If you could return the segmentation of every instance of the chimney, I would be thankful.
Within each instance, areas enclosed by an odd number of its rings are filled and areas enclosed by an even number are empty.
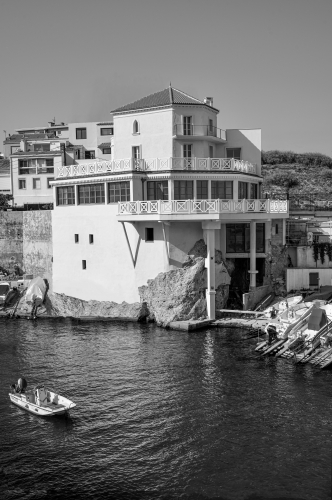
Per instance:
[[[27,141],[24,139],[23,138],[20,142],[20,148],[22,152],[26,152],[27,150]]]
[[[204,99],[204,103],[208,105],[209,106],[213,107],[213,97],[207,97],[205,98]]]

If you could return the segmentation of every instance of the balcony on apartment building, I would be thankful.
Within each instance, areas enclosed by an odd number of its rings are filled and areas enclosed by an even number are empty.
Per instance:
[[[219,199],[203,200],[189,199],[187,200],[165,200],[143,201],[123,201],[118,202],[118,212],[119,220],[135,221],[142,220],[216,220],[227,219],[244,220],[259,219],[284,218],[288,216],[288,200],[258,199],[244,199],[240,200],[228,199]]]
[[[208,137],[210,141],[215,142],[226,142],[226,131],[222,129],[216,127],[211,124],[207,125],[194,125],[190,123],[185,123],[183,124],[178,124],[174,125],[173,134],[174,138],[179,139],[187,139],[189,138],[193,140],[197,139],[201,139],[203,137]]]
[[[171,157],[167,158],[162,158],[140,159],[132,158],[104,161],[97,161],[86,163],[58,167],[56,174],[56,178],[61,178],[83,176],[92,176],[102,174],[138,171],[143,172],[168,171],[218,171],[257,174],[257,166],[247,161],[230,158],[198,158],[194,157],[188,158],[178,158]]]

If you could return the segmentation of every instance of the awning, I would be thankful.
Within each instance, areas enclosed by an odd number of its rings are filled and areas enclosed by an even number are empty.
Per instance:
[[[99,145],[98,144],[98,148],[102,149],[103,148],[111,148],[111,143],[103,143]]]

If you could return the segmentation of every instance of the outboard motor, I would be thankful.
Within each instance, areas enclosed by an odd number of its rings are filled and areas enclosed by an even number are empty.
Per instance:
[[[16,392],[23,393],[24,393],[27,386],[27,382],[25,378],[23,377],[22,377],[18,379],[18,382],[16,388]]]

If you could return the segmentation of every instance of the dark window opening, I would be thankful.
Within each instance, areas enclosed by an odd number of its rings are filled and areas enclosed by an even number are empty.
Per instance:
[[[240,160],[241,158],[241,148],[227,148],[227,158],[232,158]]]
[[[145,241],[148,242],[153,242],[154,240],[154,228],[145,228]]]
[[[208,199],[208,182],[207,180],[203,180],[203,181],[198,180],[196,184],[197,193],[196,194],[197,199],[201,200],[206,199]]]
[[[103,148],[102,151],[103,154],[111,154],[112,150],[111,152],[111,148]]]
[[[87,137],[87,135],[86,128],[77,128],[76,131],[76,139],[86,139]]]
[[[250,224],[226,224],[226,253],[250,253]],[[256,253],[265,253],[265,223],[256,223]]]
[[[168,181],[148,181],[147,184],[147,200],[168,200]]]
[[[233,199],[233,181],[212,181],[211,184],[211,195],[212,199]]]
[[[94,238],[93,234],[89,234],[89,244],[93,244],[94,242]]]
[[[85,159],[95,159],[95,151],[87,151],[86,149],[85,154]]]
[[[86,268],[86,260],[82,260],[82,269],[85,270]]]
[[[100,133],[102,136],[109,135],[113,135],[113,127],[109,127],[111,128],[101,128]]]
[[[278,224],[275,224],[275,234],[278,234],[279,232]]]
[[[74,235],[75,243],[77,243],[79,242],[79,234],[76,234]]]
[[[174,181],[174,199],[177,200],[184,200],[193,199],[193,181]]]
[[[238,184],[238,198],[239,200],[243,199],[247,199],[248,197],[248,183],[239,181]]]
[[[258,187],[258,185],[256,184],[252,184],[251,182],[250,187],[250,199],[255,200],[253,199],[257,199]]]
[[[60,205],[75,205],[75,187],[73,186],[67,186],[63,187],[58,187],[57,190],[57,204]]]

